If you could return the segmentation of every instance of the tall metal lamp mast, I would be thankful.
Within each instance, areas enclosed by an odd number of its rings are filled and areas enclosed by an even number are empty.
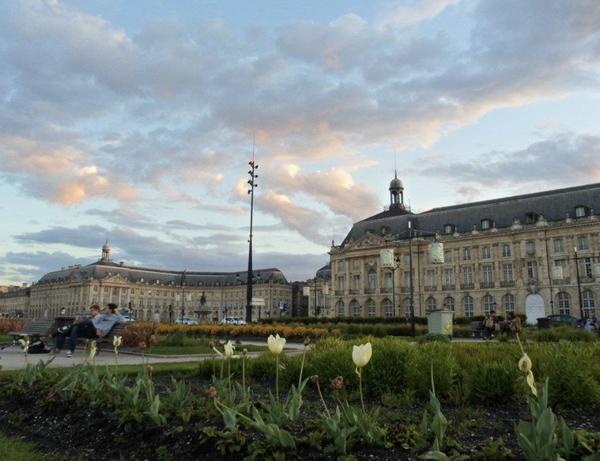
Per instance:
[[[252,263],[252,249],[253,227],[253,215],[254,189],[259,186],[254,180],[259,177],[255,172],[259,165],[255,163],[254,156],[254,142],[253,144],[253,151],[252,160],[249,162],[250,168],[248,172],[250,178],[247,182],[249,186],[248,194],[250,195],[251,202],[250,215],[249,246],[248,262],[246,300],[246,322],[252,322],[252,308],[253,286],[254,281],[252,270],[253,272]]]

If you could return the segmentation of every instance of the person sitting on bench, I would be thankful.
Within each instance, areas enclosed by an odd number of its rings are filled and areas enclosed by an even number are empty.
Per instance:
[[[74,352],[77,343],[77,339],[80,337],[91,339],[101,338],[107,335],[116,323],[120,323],[124,322],[124,318],[117,312],[117,305],[113,303],[108,303],[105,313],[95,315],[90,319],[79,322],[74,324],[63,331],[59,331],[56,340],[56,345],[55,352],[59,352],[64,345],[66,336],[69,336],[69,349],[66,356],[71,357]],[[91,309],[97,308],[99,311],[99,306],[93,305]]]

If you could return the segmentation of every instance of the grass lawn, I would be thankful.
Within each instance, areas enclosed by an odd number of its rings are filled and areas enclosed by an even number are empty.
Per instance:
[[[0,343],[7,343],[12,342],[13,338],[5,334],[0,334]]]
[[[38,452],[37,452],[32,444],[22,441],[16,438],[4,436],[3,434],[0,434],[0,459],[14,461],[43,461],[44,457]]]

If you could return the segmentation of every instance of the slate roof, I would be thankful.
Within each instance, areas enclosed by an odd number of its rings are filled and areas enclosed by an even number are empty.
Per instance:
[[[342,247],[352,240],[357,240],[369,232],[380,235],[391,235],[399,239],[408,238],[408,220],[412,221],[414,229],[443,234],[445,225],[449,224],[454,226],[457,232],[464,233],[472,231],[474,226],[480,231],[482,219],[490,219],[498,229],[511,227],[516,217],[522,225],[527,223],[527,213],[533,213],[542,216],[549,222],[564,220],[568,214],[571,218],[575,218],[575,207],[584,206],[596,213],[600,212],[600,183],[586,185],[483,201],[437,208],[418,214],[407,212],[397,208],[392,208],[355,223],[342,243]]]
[[[331,277],[331,264],[329,263],[317,270],[316,275],[316,277],[320,278],[327,279]]]
[[[184,276],[184,271],[174,271],[122,265],[111,262],[99,261],[85,266],[74,266],[45,274],[37,283],[50,283],[71,280],[75,281],[92,278],[97,279],[102,279],[119,274],[132,282],[154,283],[158,280],[160,284],[178,286],[182,283],[182,278],[187,286],[216,286],[239,285],[238,277],[240,281],[245,283],[247,279],[247,271],[235,272],[206,272],[186,271]],[[286,285],[288,282],[283,273],[278,268],[254,269],[255,277],[260,273],[260,279],[255,283],[262,283],[270,281]]]

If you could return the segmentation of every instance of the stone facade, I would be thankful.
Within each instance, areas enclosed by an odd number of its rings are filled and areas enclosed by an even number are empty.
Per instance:
[[[69,315],[84,310],[94,303],[104,305],[110,302],[116,303],[122,310],[129,311],[139,320],[173,320],[183,315],[205,322],[219,322],[225,317],[245,319],[246,289],[246,272],[234,273],[199,272],[179,272],[156,269],[149,269],[113,263],[110,259],[110,250],[106,244],[101,258],[98,262],[85,266],[72,266],[47,274],[20,296],[12,296],[8,293],[0,295],[0,313],[7,315],[17,309],[23,311],[26,318],[56,317],[64,307]],[[253,307],[253,319],[276,316],[291,308],[291,286],[279,269],[262,269],[254,271],[253,298],[262,298],[264,305]]]
[[[528,315],[529,321],[550,314],[568,314],[579,318],[582,311],[594,314],[600,298],[600,222],[593,209],[600,209],[600,184],[436,209],[416,215],[404,207],[396,188],[404,189],[397,179],[391,183],[392,202],[389,210],[355,224],[343,243],[331,248],[331,302],[335,316],[410,316],[411,259],[414,315],[423,317],[429,310],[445,308],[454,310],[457,316],[479,316],[491,310],[502,316],[511,311]],[[430,245],[434,241],[443,243],[444,263],[431,263]],[[395,258],[394,270],[382,268],[379,251],[392,248]],[[577,275],[576,258],[579,266],[579,279]]]

